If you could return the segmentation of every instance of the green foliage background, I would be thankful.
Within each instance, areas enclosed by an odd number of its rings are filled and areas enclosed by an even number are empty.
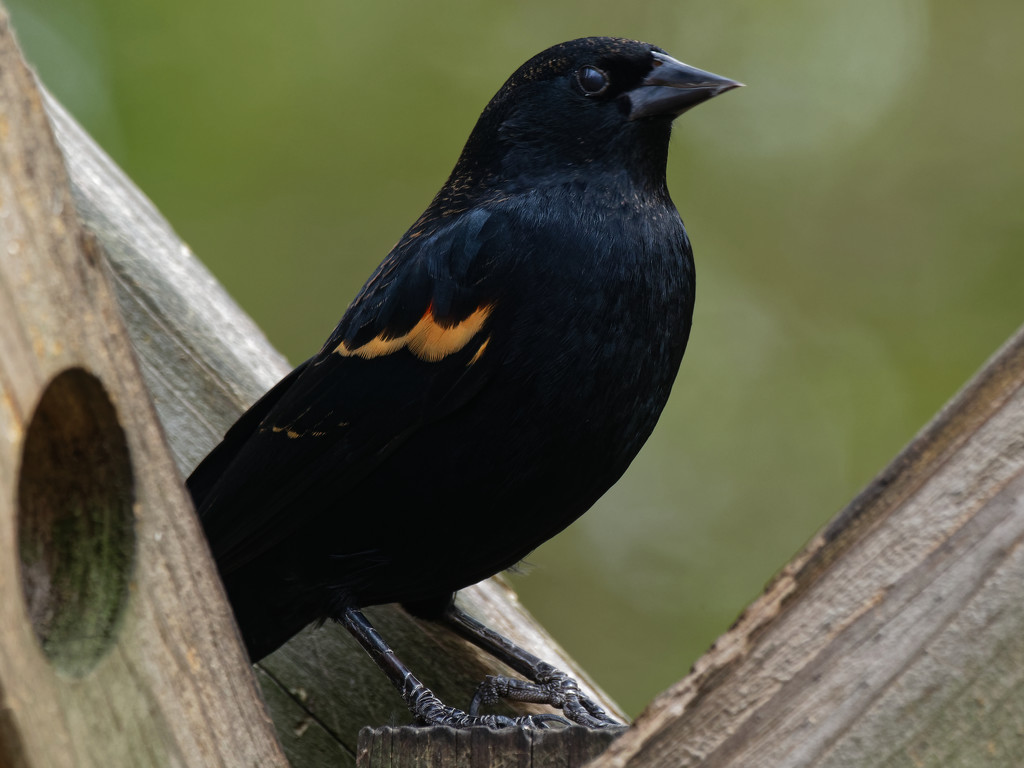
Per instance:
[[[745,81],[749,87],[701,107],[678,121],[670,159],[670,186],[695,244],[699,279],[695,328],[675,393],[656,433],[623,481],[586,517],[533,555],[529,576],[514,577],[525,603],[631,714],[679,677],[786,560],[895,454],[1022,321],[1024,112],[1022,108],[1024,3],[911,0],[622,2],[615,0],[507,3],[307,0],[232,3],[203,0],[8,0],[16,31],[43,80],[154,201],[198,254],[292,361],[315,352],[369,272],[424,208],[450,169],[479,111],[513,69],[534,53],[560,40],[597,33],[648,39],[689,63]]]

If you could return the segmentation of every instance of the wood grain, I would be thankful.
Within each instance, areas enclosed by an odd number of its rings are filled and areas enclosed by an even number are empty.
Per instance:
[[[574,726],[561,729],[542,730],[473,728],[461,731],[445,727],[417,728],[410,727],[363,729],[359,734],[358,768],[581,768],[603,752],[620,735],[624,728],[591,729]]]
[[[109,285],[107,267],[92,236],[80,224],[71,200],[67,175],[33,79],[20,57],[4,10],[0,6],[0,766],[286,766],[264,711],[255,681],[233,629],[229,609],[151,405]]]

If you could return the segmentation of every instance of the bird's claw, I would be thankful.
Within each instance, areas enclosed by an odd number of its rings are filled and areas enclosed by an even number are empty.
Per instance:
[[[469,708],[469,716],[475,717],[481,706],[504,700],[545,704],[561,710],[566,718],[576,724],[591,728],[598,728],[621,724],[611,717],[595,702],[580,691],[578,683],[571,677],[551,665],[543,664],[536,683],[503,676],[489,676],[480,684]]]
[[[494,714],[479,715],[471,708],[470,713],[446,705],[435,695],[425,688],[409,701],[410,709],[420,722],[425,725],[446,726],[459,729],[480,726],[495,728],[516,728],[545,729],[555,726],[569,726],[569,722],[561,716],[549,714],[540,714],[512,717]]]

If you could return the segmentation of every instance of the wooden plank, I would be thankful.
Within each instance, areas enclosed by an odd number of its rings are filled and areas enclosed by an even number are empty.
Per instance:
[[[289,370],[285,361],[189,250],[150,202],[50,96],[44,102],[68,168],[76,208],[108,261],[118,302],[145,380],[179,470],[186,475],[216,442],[238,414]],[[318,630],[308,630],[260,664],[268,705],[289,759],[295,767],[322,765],[324,737],[336,742],[340,765],[353,765],[359,729],[366,725],[408,722],[408,715],[396,693],[341,627],[330,624]],[[368,612],[401,657],[450,704],[466,706],[484,675],[508,671],[443,629],[413,619],[396,607],[384,607]],[[498,577],[459,593],[464,609],[523,646],[575,676],[588,693],[611,713],[623,714],[521,606],[508,584]],[[502,711],[551,711],[530,704]],[[317,728],[296,728],[303,722],[317,723]]]
[[[99,248],[76,217],[64,167],[33,79],[20,57],[4,9],[0,7],[0,636],[0,766],[170,766],[287,765],[263,710],[255,681],[232,626],[229,609],[151,405],[120,318]]]
[[[965,389],[782,573],[681,682],[655,700],[622,739],[594,764],[594,768],[633,766],[880,766],[969,765],[1020,766],[1024,747],[1024,328],[1001,349]]]
[[[460,731],[445,727],[416,728],[402,727],[364,728],[359,735],[357,768],[581,768],[603,752],[626,728],[587,729],[579,726],[541,730],[476,728]]]

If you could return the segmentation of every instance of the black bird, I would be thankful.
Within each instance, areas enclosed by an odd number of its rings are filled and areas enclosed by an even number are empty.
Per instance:
[[[576,722],[596,727],[614,721],[579,692],[574,680],[498,636],[453,606],[454,592],[513,565],[588,509],[622,475],[652,431],[670,393],[690,332],[695,291],[691,245],[665,185],[671,122],[685,110],[741,84],[688,66],[650,44],[614,38],[585,38],[554,46],[520,66],[484,109],[447,183],[359,291],[320,352],[294,370],[243,415],[187,481],[251,659],[257,661],[311,622],[333,619],[343,622],[391,679],[421,722],[455,725],[544,725],[556,715],[519,718],[474,714],[478,704],[501,697],[551,703]],[[417,616],[445,622],[529,679],[488,678],[467,713],[445,706],[398,661],[358,609],[395,601]]]

